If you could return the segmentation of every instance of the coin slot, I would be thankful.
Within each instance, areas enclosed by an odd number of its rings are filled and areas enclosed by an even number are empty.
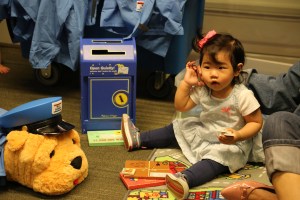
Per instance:
[[[92,50],[92,55],[125,55],[125,52],[123,51],[115,51],[101,50]]]

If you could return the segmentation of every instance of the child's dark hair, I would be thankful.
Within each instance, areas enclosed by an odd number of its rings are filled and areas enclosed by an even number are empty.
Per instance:
[[[208,53],[213,62],[218,63],[220,62],[216,59],[216,55],[219,51],[224,50],[229,53],[230,60],[234,71],[235,73],[238,69],[238,64],[240,63],[244,64],[245,62],[245,54],[244,49],[242,43],[231,35],[229,34],[222,34],[216,33],[213,37],[209,38],[205,44],[200,49],[199,42],[203,37],[203,36],[198,33],[193,42],[193,48],[195,51],[200,53],[199,63],[201,64],[205,53]],[[237,77],[236,81],[240,82],[240,81]]]

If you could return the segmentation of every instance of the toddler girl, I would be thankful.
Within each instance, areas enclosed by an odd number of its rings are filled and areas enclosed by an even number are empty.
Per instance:
[[[214,31],[210,31],[205,37],[199,36],[195,39],[195,43],[200,53],[199,66],[196,66],[195,62],[188,62],[186,66],[186,72],[184,78],[180,83],[176,91],[174,105],[177,110],[183,112],[187,111],[199,104],[202,110],[198,117],[190,117],[182,119],[176,119],[168,126],[158,129],[140,133],[131,121],[128,115],[123,115],[121,127],[126,149],[129,151],[141,148],[163,148],[175,143],[179,146],[186,158],[194,165],[180,173],[166,175],[166,183],[169,190],[179,199],[183,199],[187,198],[189,189],[207,182],[224,173],[230,172],[232,173],[241,168],[246,164],[252,145],[252,140],[249,140],[258,133],[262,126],[262,117],[259,104],[252,92],[243,85],[239,76],[245,61],[245,53],[242,45],[239,40],[228,34],[219,34]]]

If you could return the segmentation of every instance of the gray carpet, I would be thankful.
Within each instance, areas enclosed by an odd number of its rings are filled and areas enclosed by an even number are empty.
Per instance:
[[[142,150],[129,153],[125,151],[123,146],[93,147],[88,147],[87,135],[81,133],[81,143],[83,151],[85,152],[89,162],[89,175],[85,180],[69,193],[61,196],[50,197],[34,192],[30,189],[15,183],[11,183],[5,188],[0,188],[0,199],[6,200],[39,199],[81,199],[79,200],[89,199],[118,200],[123,198],[127,191],[119,177],[119,173],[122,169],[126,160],[131,159],[147,159],[153,150]],[[79,74],[68,72],[59,86],[49,87],[42,86],[34,79],[32,68],[27,59],[22,58],[20,50],[18,46],[0,45],[0,49],[2,53],[2,57],[3,63],[11,68],[10,74],[4,75],[0,75],[0,107],[7,110],[11,109],[22,104],[36,99],[53,96],[62,96],[63,102],[63,108],[62,115],[65,120],[75,125],[77,131],[81,132],[80,117],[80,89]],[[152,100],[141,94],[136,101],[136,114],[137,126],[142,130],[147,130],[163,126],[171,122],[174,111],[173,106],[170,95],[169,100]]]

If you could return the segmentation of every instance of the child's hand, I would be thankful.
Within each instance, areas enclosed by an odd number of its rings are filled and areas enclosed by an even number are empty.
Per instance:
[[[238,131],[235,130],[230,128],[228,128],[223,131],[218,136],[219,141],[224,144],[235,144],[238,140],[239,142],[239,135]]]
[[[194,86],[203,86],[204,84],[202,80],[201,79],[201,72],[200,67],[197,68],[196,64],[195,66],[195,61],[191,61],[193,62],[187,62],[186,67],[186,72],[184,77],[184,81],[189,85]]]

